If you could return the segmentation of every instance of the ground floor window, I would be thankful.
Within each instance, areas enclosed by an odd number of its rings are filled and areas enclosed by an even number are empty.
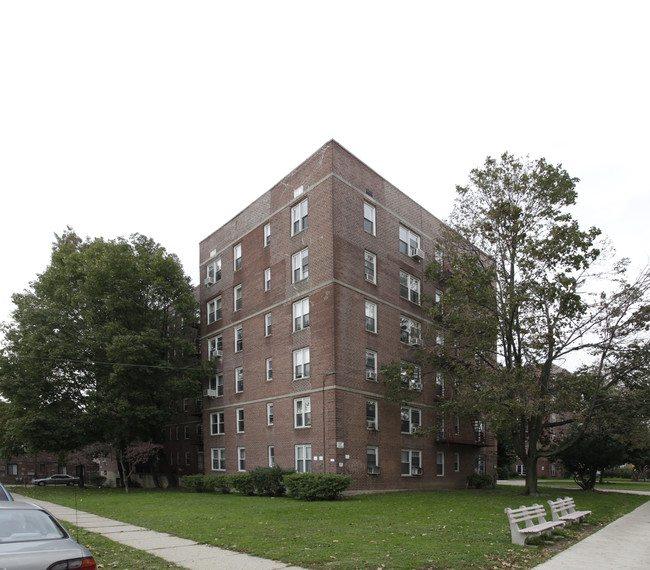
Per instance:
[[[296,472],[312,472],[312,454],[311,445],[307,444],[305,445],[295,445],[295,466]]]
[[[418,476],[422,475],[422,459],[420,450],[403,449],[401,452],[401,472],[402,476]]]
[[[238,447],[238,470],[241,471],[245,471],[246,469],[246,463],[245,448],[241,447]]]
[[[376,475],[380,474],[380,469],[378,459],[378,447],[374,446],[368,446],[367,449],[367,470],[368,474],[372,475]]]
[[[18,473],[18,468],[17,464],[8,464],[8,475],[11,475],[16,476]]]
[[[226,469],[225,460],[225,448],[215,448],[211,450],[212,454],[212,470],[223,471]]]
[[[436,472],[437,476],[444,476],[444,452],[437,452],[436,455],[436,466],[437,470]]]
[[[269,467],[274,467],[275,465],[275,453],[274,446],[269,446],[268,449],[268,463]]]

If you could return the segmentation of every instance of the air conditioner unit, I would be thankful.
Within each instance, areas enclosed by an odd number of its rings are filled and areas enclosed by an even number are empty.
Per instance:
[[[204,281],[204,283],[206,286],[210,286],[214,284],[214,282],[212,278],[208,277],[206,277]]]
[[[381,471],[381,470],[380,466],[374,465],[376,466],[369,466],[367,470],[368,474],[373,475],[379,475]]]
[[[414,347],[418,347],[422,345],[422,338],[418,337],[410,337],[409,340],[409,344]]]
[[[367,371],[366,374],[368,380],[373,380],[373,381],[377,379],[377,373],[373,371]]]
[[[423,472],[422,468],[420,467],[412,467],[411,470],[411,475],[417,476],[421,476]]]
[[[418,248],[411,247],[410,250],[410,257],[415,260],[417,261],[421,261],[424,257],[424,253],[422,249]]]
[[[212,359],[215,360],[215,359],[223,357],[223,351],[221,350],[214,350],[212,354]]]
[[[373,420],[367,420],[367,429],[374,430],[376,430],[376,422]]]
[[[203,391],[203,396],[205,397],[216,398],[217,396],[217,390],[216,390],[207,389]]]
[[[417,432],[420,427],[421,426],[411,426],[411,433],[413,434]]]

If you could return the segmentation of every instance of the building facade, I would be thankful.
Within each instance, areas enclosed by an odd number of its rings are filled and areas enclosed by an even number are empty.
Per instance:
[[[452,384],[441,372],[417,366],[417,349],[424,344],[444,341],[426,319],[421,305],[423,296],[439,300],[444,293],[442,287],[423,278],[427,257],[436,254],[434,241],[442,222],[339,145],[331,140],[243,211],[200,243],[200,332],[203,355],[215,368],[203,392],[202,428],[190,427],[190,434],[203,433],[204,473],[235,473],[273,464],[302,471],[352,475],[352,489],[367,490],[460,487],[475,470],[492,474],[496,466],[496,445],[491,435],[477,418],[437,418],[432,407],[436,398],[448,397]],[[411,388],[412,401],[402,404],[387,400],[379,371],[382,363],[400,362],[403,382]]]

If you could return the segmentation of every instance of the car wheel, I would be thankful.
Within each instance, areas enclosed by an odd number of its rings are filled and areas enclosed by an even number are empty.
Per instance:
[[[43,481],[39,482],[38,481],[38,486],[45,486],[45,482],[41,482]]]

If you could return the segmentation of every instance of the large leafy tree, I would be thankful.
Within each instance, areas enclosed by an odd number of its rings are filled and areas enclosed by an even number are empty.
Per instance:
[[[62,454],[97,441],[107,442],[117,449],[124,449],[132,440],[157,441],[169,409],[168,400],[183,394],[197,394],[200,387],[198,367],[193,364],[195,330],[191,326],[198,321],[197,306],[190,283],[178,259],[152,240],[142,235],[134,235],[129,239],[82,239],[69,228],[54,242],[50,264],[25,292],[12,296],[16,306],[12,322],[4,326],[6,343],[0,359],[0,392],[8,404],[2,418],[5,428],[30,451],[44,450]]]
[[[445,343],[436,343],[425,355],[437,370],[445,370],[454,381],[454,397],[440,404],[441,411],[483,416],[494,430],[509,434],[515,451],[526,467],[526,493],[537,493],[537,461],[559,451],[550,435],[553,429],[577,421],[585,429],[594,410],[598,394],[615,382],[613,360],[637,340],[647,322],[647,293],[650,281],[647,271],[634,283],[626,283],[624,263],[614,267],[608,275],[609,294],[592,295],[599,275],[595,269],[602,253],[596,244],[600,231],[594,228],[582,230],[569,211],[577,199],[576,180],[561,167],[549,164],[544,160],[522,160],[505,153],[498,159],[488,158],[482,169],[472,169],[468,186],[457,187],[457,198],[448,229],[442,235],[439,246],[442,255],[435,255],[426,274],[443,291],[442,302],[432,302],[430,312],[435,335],[445,334]],[[571,353],[587,350],[595,359],[593,375],[570,375],[561,369]]]

